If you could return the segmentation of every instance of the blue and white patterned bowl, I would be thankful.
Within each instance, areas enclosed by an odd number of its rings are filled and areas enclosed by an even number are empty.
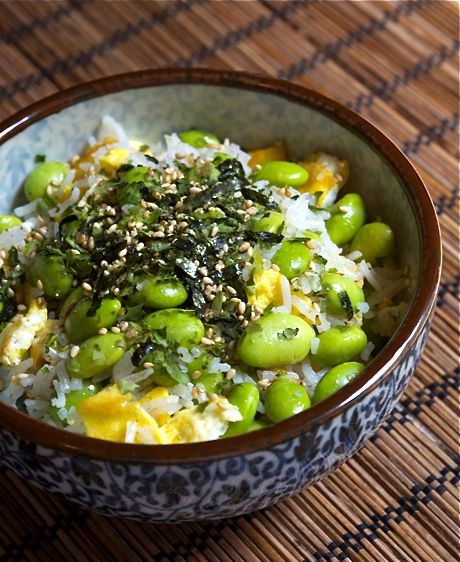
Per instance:
[[[16,203],[24,176],[32,169],[36,153],[46,153],[49,160],[65,160],[80,150],[105,113],[122,122],[130,137],[154,142],[164,133],[196,126],[234,140],[248,149],[263,146],[278,138],[286,139],[290,154],[298,157],[320,149],[347,159],[351,165],[350,188],[362,194],[370,215],[378,216],[393,226],[397,236],[399,257],[415,280],[410,307],[397,333],[360,377],[325,402],[271,428],[225,440],[195,444],[150,446],[113,443],[75,435],[40,423],[4,404],[0,404],[0,455],[5,464],[32,483],[100,513],[156,522],[176,522],[233,516],[266,507],[325,476],[356,452],[384,421],[407,386],[419,360],[430,325],[439,278],[441,257],[439,230],[433,206],[421,179],[399,149],[372,125],[343,106],[316,93],[285,82],[238,73],[200,70],[145,71],[107,78],[62,92],[27,108],[0,125],[0,212],[8,212]]]

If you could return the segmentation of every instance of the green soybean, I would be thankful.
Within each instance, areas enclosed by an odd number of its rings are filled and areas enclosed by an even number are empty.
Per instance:
[[[29,201],[32,201],[42,197],[46,194],[47,187],[52,183],[61,184],[68,172],[69,168],[67,164],[60,162],[46,162],[35,168],[26,178],[24,185],[24,189],[26,197]]]
[[[59,314],[62,319],[65,319],[71,311],[84,296],[84,292],[82,287],[78,286],[70,292],[62,303],[59,310]]]
[[[333,395],[346,385],[365,369],[365,365],[358,362],[345,362],[334,367],[324,375],[316,386],[312,399],[312,404],[316,404]]]
[[[318,334],[319,344],[316,352],[313,356],[315,364],[332,367],[341,363],[349,361],[362,352],[367,343],[367,337],[363,330],[354,326],[337,326]]]
[[[272,383],[265,394],[264,402],[266,414],[269,419],[274,422],[279,422],[289,418],[309,408],[310,406],[310,400],[306,389],[299,383],[290,379],[281,378]]]
[[[279,187],[290,186],[295,188],[300,187],[307,182],[309,175],[306,169],[296,164],[285,161],[269,161],[261,164],[259,168],[252,173],[254,181],[265,180],[271,184]]]
[[[284,214],[274,211],[270,211],[268,215],[260,219],[253,225],[252,230],[256,232],[267,232],[277,234],[281,233],[284,223]]]
[[[346,195],[338,201],[329,210],[332,216],[326,222],[326,227],[331,240],[336,244],[340,246],[350,241],[364,224],[366,220],[366,213],[363,200],[357,193],[351,193]]]
[[[302,319],[294,315],[282,313],[268,313],[268,314],[249,324],[245,329],[238,343],[237,352],[243,362],[250,366],[261,368],[267,368],[297,363],[303,360],[310,351],[311,340],[314,335],[314,330]]]
[[[195,378],[195,383],[201,384],[205,389],[207,393],[221,394],[223,387],[225,383],[225,378],[223,373],[202,373],[196,380]]]
[[[21,225],[22,223],[21,219],[13,215],[6,214],[2,214],[1,216],[0,214],[0,233],[10,229]]]
[[[188,292],[182,283],[175,276],[146,275],[137,279],[135,283],[135,291],[130,297],[130,302],[136,304],[142,304],[148,307],[160,309],[173,308],[181,305],[188,299]]]
[[[172,340],[182,346],[187,347],[193,347],[199,343],[204,334],[204,326],[200,319],[193,314],[193,312],[181,309],[175,309],[166,309],[154,312],[146,316],[143,322],[145,327],[148,331],[165,330],[167,338]]]
[[[346,315],[349,319],[352,314],[358,310],[357,305],[365,301],[365,297],[361,288],[352,280],[338,274],[332,273],[327,273],[322,278],[322,283],[326,290],[327,294],[327,304],[329,312],[335,315],[341,316]],[[347,310],[350,305],[352,310]]]
[[[380,222],[372,222],[361,227],[353,239],[351,245],[351,251],[360,251],[364,260],[374,265],[378,258],[384,258],[392,254],[394,247],[394,235],[391,227],[384,223]]]
[[[271,424],[267,421],[256,419],[250,425],[247,430],[247,432],[257,431],[263,429],[267,428],[271,426]]]
[[[190,145],[195,148],[204,148],[210,145],[220,143],[219,139],[213,134],[206,131],[200,130],[190,130],[179,133],[179,138],[184,142]]]
[[[126,344],[123,334],[108,333],[107,334],[94,336],[84,341],[81,345],[77,355],[67,360],[66,365],[67,371],[70,377],[84,379],[93,377],[102,373],[115,365],[122,357],[126,349]]]
[[[51,298],[62,298],[68,294],[71,290],[74,277],[72,273],[65,263],[62,257],[57,255],[41,253],[35,258],[29,268],[28,273],[29,282],[35,287],[39,280],[43,286],[44,296]]]
[[[300,242],[290,241],[282,242],[280,249],[275,254],[272,259],[272,262],[280,268],[280,272],[289,279],[291,279],[300,275],[308,269],[311,259],[311,255],[310,251],[306,245]]]
[[[90,316],[88,313],[93,304],[92,298],[84,298],[75,305],[68,315],[64,323],[66,332],[69,339],[72,343],[77,343],[86,339],[91,336],[96,335],[101,328],[109,328],[115,324],[120,313],[121,309],[121,302],[117,299],[103,298],[98,308]]]
[[[244,382],[233,386],[227,397],[230,403],[238,407],[243,419],[239,421],[230,423],[228,428],[224,436],[229,437],[241,434],[246,433],[253,422],[256,414],[259,401],[259,392],[256,386],[248,382]]]
[[[72,407],[74,407],[81,403],[85,399],[95,394],[101,390],[101,385],[90,381],[82,381],[82,389],[68,392],[65,396],[65,406],[64,406],[67,410]],[[62,422],[58,414],[59,408],[51,405],[48,409],[48,413],[57,421]]]

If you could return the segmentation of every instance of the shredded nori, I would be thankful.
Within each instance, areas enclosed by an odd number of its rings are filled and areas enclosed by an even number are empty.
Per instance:
[[[347,292],[343,291],[339,293],[339,298],[343,309],[346,315],[347,320],[351,320],[353,318],[354,312],[352,304],[349,296]]]

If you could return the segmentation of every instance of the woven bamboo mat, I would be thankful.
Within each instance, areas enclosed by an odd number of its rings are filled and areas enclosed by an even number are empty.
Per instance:
[[[460,281],[458,266],[458,84],[459,12],[457,2],[420,0],[407,2],[289,1],[102,1],[34,2],[13,0],[0,2],[0,119],[55,91],[93,78],[124,71],[167,66],[201,66],[250,70],[288,79],[322,91],[360,112],[391,136],[411,158],[429,187],[438,212],[444,239],[444,266],[436,316],[424,356],[413,383],[387,423],[358,455],[326,480],[275,507],[252,515],[219,522],[173,526],[143,524],[101,517],[78,509],[33,488],[6,469],[0,481],[0,560],[69,561],[250,561],[453,561],[458,559],[458,412],[457,408],[458,350],[458,296]]]

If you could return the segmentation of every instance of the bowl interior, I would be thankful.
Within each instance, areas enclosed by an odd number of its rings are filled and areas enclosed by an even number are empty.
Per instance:
[[[124,90],[77,103],[31,125],[0,146],[0,175],[3,187],[0,193],[0,213],[8,212],[22,200],[22,183],[26,175],[34,166],[34,159],[37,154],[45,154],[48,160],[67,160],[83,149],[89,136],[95,133],[102,116],[110,115],[122,124],[129,137],[148,142],[156,142],[166,133],[196,127],[212,131],[222,138],[227,137],[247,149],[265,146],[278,139],[286,141],[291,158],[300,158],[314,151],[324,151],[348,160],[350,164],[350,178],[345,191],[358,191],[364,199],[370,220],[380,219],[390,224],[396,233],[400,264],[409,268],[410,279],[417,280],[420,268],[422,246],[415,209],[407,190],[394,170],[377,150],[351,129],[346,128],[327,114],[281,96],[231,87],[206,84],[174,84]],[[415,291],[415,281],[410,290],[409,300]]]

